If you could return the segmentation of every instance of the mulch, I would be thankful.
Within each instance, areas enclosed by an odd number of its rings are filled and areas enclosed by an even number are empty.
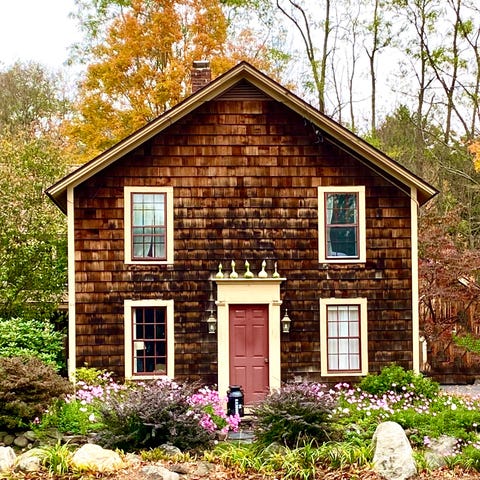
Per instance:
[[[134,466],[112,473],[98,473],[92,474],[55,476],[45,473],[20,474],[13,477],[0,477],[10,480],[92,480],[100,479],[107,480],[145,480],[153,478],[142,473],[142,469],[149,462],[142,462]],[[240,473],[233,469],[218,465],[214,465],[207,477],[195,475],[195,463],[186,464],[186,470],[191,470],[191,474],[179,477],[191,480],[283,480],[281,472],[271,475],[264,475],[253,472],[247,473]],[[381,476],[366,468],[351,468],[347,470],[318,470],[315,479],[320,480],[385,480]],[[418,474],[412,480],[448,480],[452,479],[475,480],[480,480],[480,472],[472,472],[456,468],[454,469],[441,468],[435,470]],[[167,467],[168,462],[158,462]]]

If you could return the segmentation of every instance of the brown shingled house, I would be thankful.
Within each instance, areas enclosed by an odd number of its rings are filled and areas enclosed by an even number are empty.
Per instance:
[[[239,64],[152,122],[48,188],[47,193],[68,216],[69,248],[69,370],[85,365],[114,371],[123,378],[150,378],[164,374],[181,379],[200,380],[225,392],[230,384],[242,384],[248,404],[290,378],[307,378],[330,382],[355,379],[394,361],[410,369],[419,370],[418,270],[417,265],[417,210],[437,192],[434,188],[245,62]]]

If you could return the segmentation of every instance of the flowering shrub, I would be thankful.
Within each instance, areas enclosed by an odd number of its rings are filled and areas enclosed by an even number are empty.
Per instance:
[[[45,429],[56,428],[62,433],[84,435],[90,432],[97,431],[101,426],[100,404],[108,399],[111,395],[124,390],[125,387],[115,383],[110,372],[83,368],[76,371],[75,378],[85,378],[85,380],[80,380],[75,383],[75,390],[73,394],[66,395],[63,399],[56,400],[35,423],[34,428],[40,436]]]
[[[195,410],[199,406],[202,412],[200,420],[200,425],[207,430],[211,432],[220,431],[225,434],[230,430],[237,432],[241,419],[239,415],[226,415],[225,410],[225,405],[227,401],[226,397],[222,399],[217,391],[204,387],[188,398],[188,402]]]
[[[195,386],[187,384],[179,384],[165,377],[156,381],[140,383],[120,392],[112,394],[101,404],[101,410],[103,421],[103,426],[100,439],[104,445],[111,447],[118,447],[128,450],[144,447],[155,447],[167,442],[174,445],[183,450],[195,450],[205,448],[214,440],[214,434],[200,423],[205,413],[203,405],[192,405],[189,400],[195,392]]]
[[[253,409],[254,427],[254,432],[258,443],[265,446],[278,442],[291,448],[312,443],[319,444],[338,437],[334,421],[334,414],[337,401],[334,391],[327,390],[325,385],[314,383],[302,382],[304,383],[287,383],[279,390],[269,395]]]
[[[454,397],[440,393],[433,398],[429,398],[422,393],[418,394],[413,387],[402,388],[400,393],[393,390],[377,395],[366,392],[360,388],[352,388],[345,384],[338,384],[336,388],[338,403],[336,413],[344,432],[345,438],[359,438],[369,442],[378,424],[385,421],[394,421],[400,424],[408,433],[410,441],[416,446],[425,446],[425,438],[437,438],[443,434],[456,438],[461,442],[473,441],[477,436],[478,425],[480,425],[480,414],[478,401],[459,397]]]

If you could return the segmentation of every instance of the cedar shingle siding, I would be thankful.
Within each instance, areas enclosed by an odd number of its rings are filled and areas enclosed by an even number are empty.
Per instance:
[[[316,128],[295,112],[248,84],[242,83],[217,99],[208,101],[125,156],[75,188],[75,256],[77,364],[113,370],[122,377],[124,373],[123,299],[173,299],[175,303],[175,369],[177,378],[198,379],[210,384],[217,382],[217,337],[207,333],[206,321],[211,285],[210,279],[221,262],[228,273],[231,259],[236,260],[238,273],[243,274],[243,261],[249,260],[252,272],[258,273],[265,258],[270,273],[276,261],[281,275],[288,279],[281,286],[282,312],[286,306],[293,321],[291,333],[281,338],[282,381],[299,375],[320,380],[319,298],[367,297],[368,304],[369,371],[376,371],[391,361],[412,369],[412,310],[410,198],[398,181],[373,169],[316,133]],[[174,190],[174,265],[124,265],[124,186],[171,186]],[[366,240],[367,260],[365,264],[320,264],[318,260],[318,213],[317,186],[366,185]]]

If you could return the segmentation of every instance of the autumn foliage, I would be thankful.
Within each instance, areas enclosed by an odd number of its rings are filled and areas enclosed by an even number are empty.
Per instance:
[[[117,14],[107,26],[104,40],[92,46],[89,52],[89,61],[85,78],[81,84],[75,109],[75,117],[65,125],[65,136],[70,139],[71,156],[78,162],[86,160],[106,149],[174,106],[191,93],[190,77],[193,60],[210,59],[213,78],[222,73],[241,60],[248,60],[256,66],[271,72],[268,52],[249,31],[244,30],[238,33],[241,37],[234,47],[233,39],[229,37],[228,22],[219,0],[178,0],[167,2],[156,0],[131,0],[130,5]]]
[[[475,169],[477,172],[480,171],[480,139],[470,143],[468,147],[468,151],[473,155],[473,160]]]
[[[424,212],[421,218],[419,235],[420,257],[419,265],[420,289],[420,314],[425,335],[428,341],[451,340],[453,331],[460,335],[469,331],[472,326],[480,322],[480,310],[477,305],[480,293],[480,285],[477,280],[480,272],[480,251],[468,248],[464,243],[458,227],[460,222],[458,212],[453,210],[440,217],[430,208]]]

